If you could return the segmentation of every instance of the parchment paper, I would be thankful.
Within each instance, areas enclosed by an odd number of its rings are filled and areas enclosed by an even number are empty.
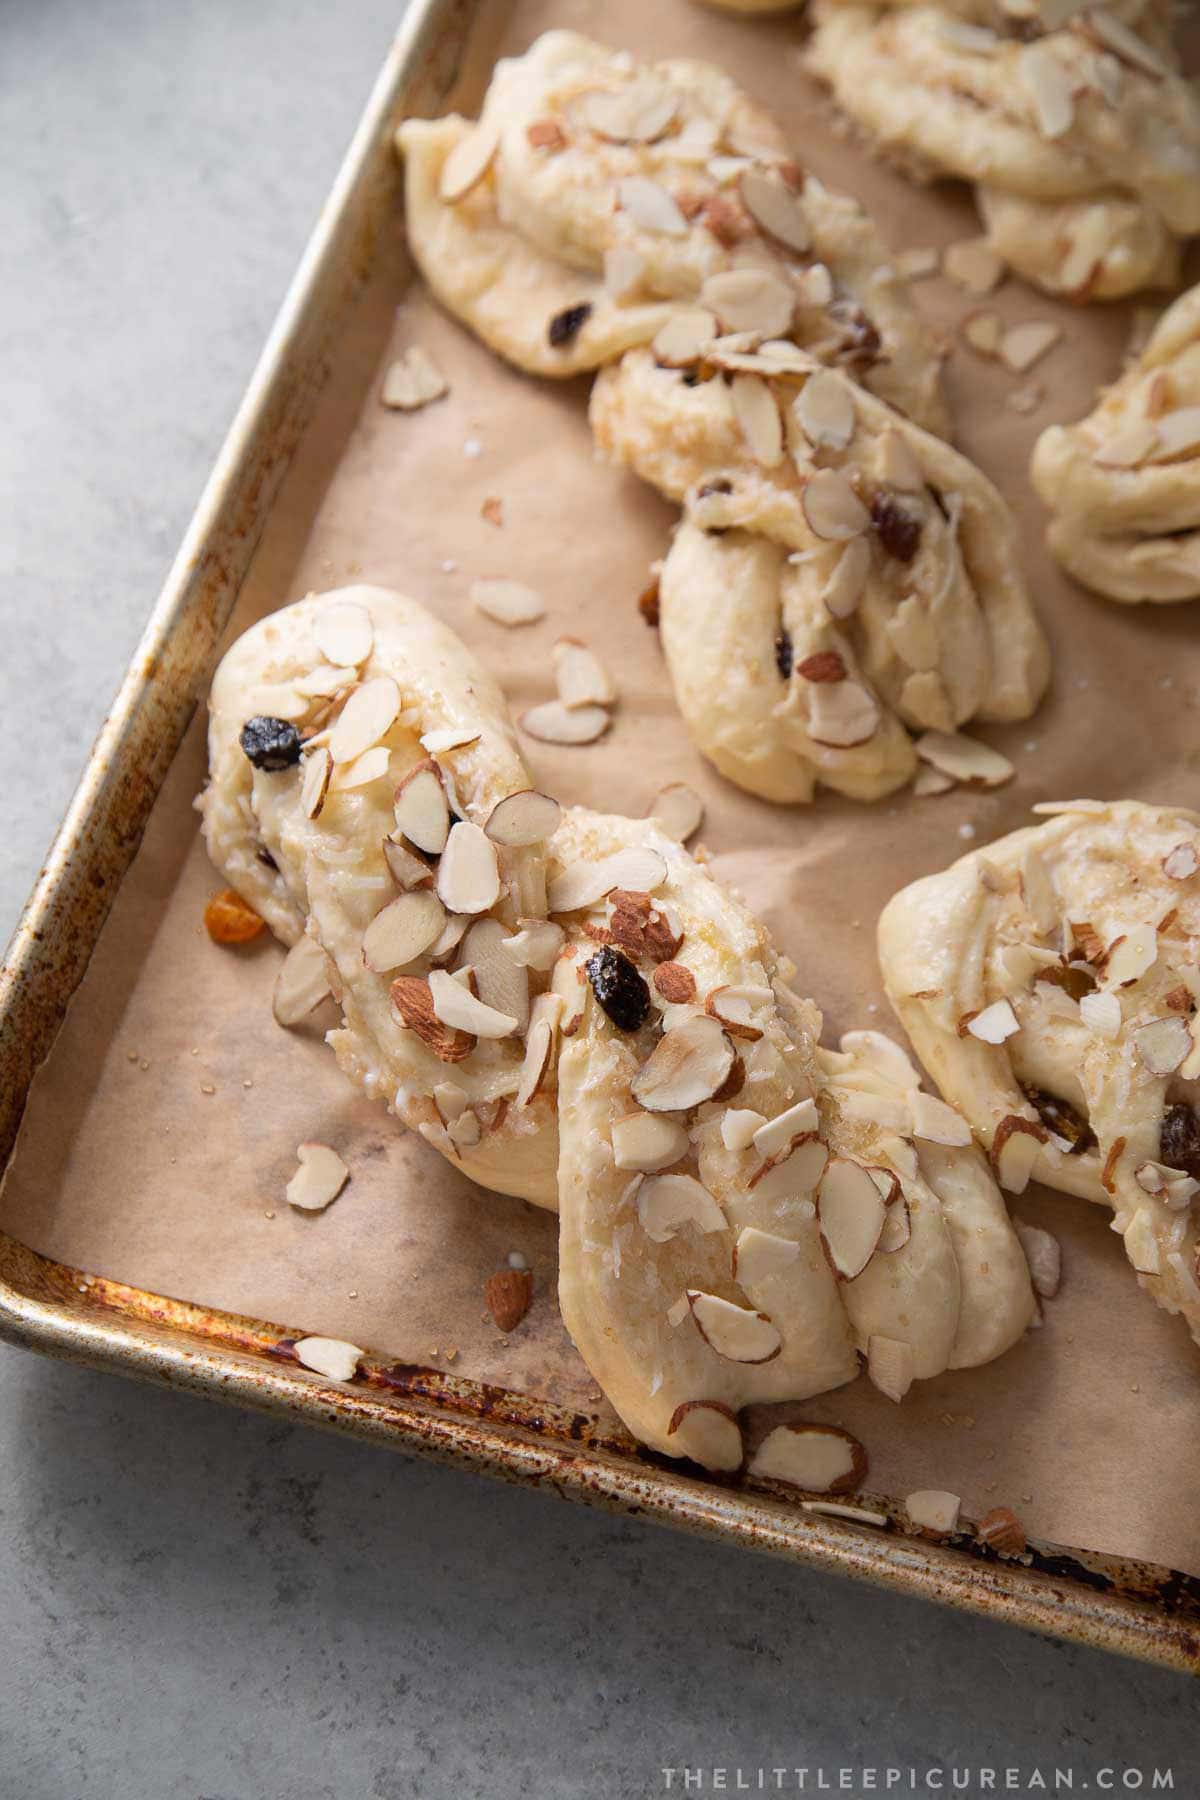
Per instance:
[[[634,607],[675,514],[637,481],[595,463],[584,416],[586,384],[537,384],[505,369],[416,290],[404,301],[399,219],[395,242],[348,333],[335,379],[258,555],[234,629],[308,591],[360,578],[406,589],[452,622],[496,670],[516,711],[550,694],[549,645],[566,630],[599,648],[617,679],[621,701],[611,736],[582,750],[524,743],[534,776],[563,799],[640,815],[663,783],[684,778],[703,793],[715,868],[758,906],[826,1013],[829,1038],[852,1025],[889,1026],[872,950],[876,914],[895,888],[1023,822],[1034,800],[1087,794],[1196,804],[1200,743],[1194,607],[1124,608],[1088,597],[1061,578],[1040,549],[1042,516],[1025,477],[1029,449],[1044,423],[1077,416],[1118,368],[1132,309],[1061,309],[1013,280],[994,299],[1005,319],[1061,317],[1067,339],[1031,376],[1017,379],[957,348],[947,369],[959,440],[1000,485],[1023,519],[1030,579],[1055,647],[1054,691],[1032,722],[989,734],[1017,763],[1017,779],[1004,791],[859,806],[826,797],[809,809],[774,809],[719,781],[698,757],[676,715],[656,640]],[[202,722],[197,723],[174,769],[54,1052],[38,1079],[0,1205],[2,1227],[44,1253],[115,1280],[312,1331],[577,1407],[602,1406],[557,1317],[553,1219],[519,1203],[483,1194],[344,1083],[319,1036],[276,1028],[268,1003],[280,952],[269,942],[234,951],[210,943],[200,922],[205,898],[220,884],[205,859],[190,802],[204,779]],[[870,1448],[872,1489],[894,1494],[934,1485],[960,1492],[968,1517],[1007,1502],[1038,1537],[1200,1572],[1199,1357],[1184,1329],[1142,1296],[1100,1208],[1031,1191],[1015,1210],[1054,1229],[1063,1243],[1066,1279],[1041,1328],[995,1366],[919,1384],[898,1409],[862,1381],[803,1410],[852,1428]],[[547,24],[564,23],[640,52],[712,57],[783,117],[805,161],[823,178],[864,198],[895,247],[947,243],[978,230],[962,190],[919,191],[842,141],[798,66],[799,23],[737,20],[679,0],[532,0],[488,7],[461,107],[474,112],[495,42],[520,50]],[[283,1200],[297,1142],[314,1137],[337,1145],[353,1169],[351,1185],[325,1215],[298,1215]],[[410,342],[429,348],[453,382],[449,398],[415,416],[385,412],[377,394],[389,358]],[[537,1295],[527,1322],[505,1339],[486,1318],[480,1287],[513,1248],[531,1258]],[[471,613],[468,586],[485,575],[521,579],[544,593],[546,621],[514,633]],[[934,319],[951,326],[972,303],[940,280],[917,290]],[[1046,389],[1045,405],[1019,418],[1006,397],[1032,382]],[[502,501],[500,528],[480,516],[488,496]]]

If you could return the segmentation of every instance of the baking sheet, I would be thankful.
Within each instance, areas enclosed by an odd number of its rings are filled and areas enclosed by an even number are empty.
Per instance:
[[[306,591],[360,578],[405,588],[451,620],[495,668],[516,710],[550,693],[548,646],[567,629],[603,650],[622,695],[614,732],[586,750],[524,745],[535,776],[566,800],[639,814],[665,781],[685,778],[706,795],[705,839],[720,874],[754,898],[827,1013],[830,1037],[853,1024],[887,1022],[871,949],[876,913],[894,888],[982,840],[1022,824],[1032,800],[1081,793],[1189,802],[1195,787],[1197,681],[1185,655],[1195,608],[1126,611],[1075,592],[1040,553],[1040,511],[1024,480],[1029,445],[1049,418],[1076,416],[1118,364],[1131,309],[1075,313],[1010,282],[994,302],[1007,319],[1062,316],[1068,340],[1027,378],[1014,378],[957,351],[948,369],[959,440],[998,481],[1025,521],[1030,576],[1055,646],[1055,690],[1034,721],[990,736],[1017,762],[1018,779],[1002,793],[774,810],[711,777],[678,722],[655,641],[633,606],[675,514],[644,487],[593,462],[584,413],[587,384],[537,385],[506,370],[416,292],[396,311],[404,280],[398,233],[348,331],[327,398],[287,484],[243,595],[234,629]],[[204,776],[199,724],[180,755],[54,1052],[36,1083],[0,1208],[0,1226],[44,1253],[115,1279],[231,1311],[280,1320],[579,1409],[596,1405],[596,1389],[565,1338],[553,1299],[555,1222],[520,1203],[481,1194],[344,1085],[318,1036],[279,1032],[268,1006],[279,950],[212,946],[200,924],[205,896],[219,885],[202,852],[189,802]],[[1007,1502],[1038,1537],[1200,1572],[1200,1533],[1193,1526],[1197,1361],[1183,1329],[1141,1297],[1103,1214],[1078,1202],[1027,1195],[1016,1209],[1053,1227],[1063,1242],[1067,1277],[1042,1329],[992,1368],[921,1384],[897,1410],[862,1382],[802,1409],[855,1429],[872,1453],[871,1488],[896,1495],[929,1484],[961,1492],[968,1516]],[[862,196],[901,244],[946,243],[976,230],[966,197],[952,189],[923,194],[840,142],[796,64],[797,24],[726,19],[679,0],[639,8],[629,0],[530,0],[486,8],[462,107],[473,111],[497,40],[520,50],[546,25],[563,22],[639,52],[712,56],[779,113],[815,173]],[[298,1141],[315,1137],[338,1145],[354,1170],[351,1186],[325,1215],[296,1215],[282,1198]],[[453,382],[448,400],[413,417],[383,411],[377,387],[391,354],[412,341],[431,349]],[[466,592],[476,576],[510,576],[540,588],[551,609],[543,624],[513,633],[471,614]],[[521,1330],[503,1339],[482,1308],[481,1284],[515,1248],[535,1267],[535,1306]],[[917,290],[934,318],[950,325],[971,303],[938,282]],[[1025,419],[1005,405],[1014,388],[1044,386],[1047,404]],[[502,526],[482,517],[486,499],[502,501]]]

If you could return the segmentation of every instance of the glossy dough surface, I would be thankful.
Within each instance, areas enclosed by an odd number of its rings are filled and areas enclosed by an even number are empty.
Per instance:
[[[1200,816],[1182,809],[1123,802],[1078,802],[1035,826],[1015,832],[896,894],[880,918],[879,951],[889,996],[923,1063],[947,1099],[965,1115],[1011,1192],[1031,1178],[1109,1207],[1141,1283],[1167,1311],[1181,1312],[1200,1340],[1195,1197],[1200,1194],[1200,1018],[1196,1010],[1200,994]]]
[[[404,123],[396,139],[406,167],[407,236],[422,272],[440,301],[498,354],[533,374],[565,376],[602,366],[633,345],[649,341],[673,311],[696,303],[708,278],[739,268],[769,271],[794,298],[789,333],[831,361],[852,361],[866,382],[934,430],[946,429],[937,353],[872,224],[856,203],[800,171],[776,122],[711,64],[679,60],[648,66],[569,31],[544,33],[524,56],[498,62],[477,127],[458,117]],[[748,170],[786,187],[807,223],[803,250],[772,238],[745,204],[742,185]],[[469,141],[482,146],[483,168],[476,183],[457,199],[449,157]]]
[[[1193,288],[1168,307],[1136,362],[1100,398],[1092,413],[1072,426],[1050,426],[1037,441],[1030,469],[1034,486],[1052,514],[1046,540],[1057,559],[1080,583],[1114,600],[1132,603],[1186,600],[1200,596],[1200,288]]]
[[[775,801],[809,800],[817,782],[860,799],[876,799],[910,779],[917,759],[905,728],[949,731],[973,717],[1002,720],[1028,716],[1049,679],[1049,652],[1021,573],[1015,522],[1000,494],[969,460],[836,372],[818,368],[800,353],[769,346],[758,353],[709,351],[687,371],[659,366],[648,351],[635,351],[601,374],[593,389],[591,420],[599,447],[685,506],[685,518],[663,566],[659,588],[662,640],[681,709],[703,752],[732,780]],[[765,408],[769,445],[759,436]]]
[[[1200,107],[1172,48],[1168,7],[1159,0],[1124,0],[1102,9],[1045,4],[1029,18],[990,0],[960,0],[960,4],[864,4],[819,0],[809,62],[845,110],[883,149],[925,178],[952,174],[977,184],[980,209],[995,245],[1015,269],[1048,291],[1083,299],[1113,298],[1178,279],[1178,240],[1200,230]]]

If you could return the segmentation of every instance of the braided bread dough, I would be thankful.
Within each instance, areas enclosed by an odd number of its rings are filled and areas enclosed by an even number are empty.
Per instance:
[[[889,997],[927,1070],[989,1151],[1002,1186],[1019,1193],[1030,1177],[1108,1207],[1141,1284],[1169,1312],[1181,1312],[1200,1342],[1196,1199],[1200,1192],[1200,966],[1200,816],[1184,809],[1127,803],[1074,802],[1037,826],[1015,832],[896,894],[880,918],[879,950]]]
[[[1114,600],[1168,602],[1200,597],[1200,286],[1182,295],[1164,314],[1136,362],[1102,396],[1093,412],[1073,426],[1051,426],[1040,436],[1030,465],[1034,486],[1052,514],[1046,540],[1057,559],[1082,584]]]
[[[681,710],[702,750],[727,777],[773,801],[807,801],[818,782],[858,799],[875,799],[909,780],[916,762],[905,727],[949,730],[973,716],[1008,721],[1031,713],[1048,681],[1049,653],[1020,572],[1015,522],[999,493],[967,459],[837,373],[821,368],[788,345],[753,353],[710,347],[687,369],[661,367],[647,350],[634,351],[598,376],[591,401],[591,423],[603,454],[627,464],[686,509],[659,580],[662,642]]]
[[[791,318],[777,328],[854,367],[868,384],[935,431],[947,428],[937,353],[871,222],[856,203],[797,170],[784,136],[773,120],[712,65],[682,60],[648,66],[567,31],[541,36],[525,55],[497,63],[477,127],[458,117],[403,124],[396,139],[405,163],[409,242],[423,274],[439,300],[497,353],[531,373],[560,377],[594,369],[652,337],[681,305],[695,305],[710,278],[736,268],[769,272]],[[782,192],[789,214],[790,247],[766,231],[746,201],[748,179]],[[452,157],[472,159],[477,179],[462,193]]]
[[[498,848],[493,889],[478,892],[461,942],[431,942],[397,969],[376,948],[377,921],[397,905],[445,897],[455,831],[487,837],[529,787],[496,688],[452,633],[403,596],[363,586],[307,599],[255,625],[225,656],[212,686],[209,782],[201,803],[207,846],[226,876],[301,955],[321,957],[344,1020],[328,1037],[344,1070],[478,1182],[561,1210],[560,1296],[564,1318],[585,1360],[632,1431],[663,1452],[728,1469],[744,1459],[736,1409],[754,1400],[802,1399],[855,1378],[860,1350],[897,1399],[911,1380],[995,1357],[1025,1330],[1032,1308],[1027,1271],[997,1191],[960,1118],[924,1096],[900,1051],[871,1032],[849,1037],[840,1053],[817,1051],[821,1015],[783,986],[787,974],[759,923],[654,823],[538,806],[550,835]],[[422,859],[397,829],[394,795],[428,778],[443,782],[457,819],[441,853]],[[254,767],[239,742],[247,718],[266,717],[304,729],[306,749],[284,767]],[[399,711],[376,710],[374,740],[345,760],[345,720],[390,681]],[[318,807],[312,771],[328,751],[334,772]],[[852,1279],[839,1280],[829,1260],[853,1251]],[[355,652],[343,666],[326,661],[330,642]],[[422,991],[435,1011],[412,1009]]]
[[[1200,103],[1177,67],[1165,0],[1121,0],[1103,8],[1045,2],[1031,19],[999,0],[961,0],[941,5],[820,0],[808,61],[847,113],[887,150],[924,178],[952,174],[977,184],[981,213],[995,247],[1015,269],[1049,292],[1082,299],[1119,297],[1146,287],[1171,285],[1178,278],[1178,240],[1200,230]]]

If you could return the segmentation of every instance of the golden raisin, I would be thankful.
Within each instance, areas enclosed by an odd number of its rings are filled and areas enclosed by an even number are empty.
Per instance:
[[[257,937],[264,930],[264,921],[235,890],[226,889],[213,896],[205,908],[204,923],[210,937],[217,943],[246,943]]]

